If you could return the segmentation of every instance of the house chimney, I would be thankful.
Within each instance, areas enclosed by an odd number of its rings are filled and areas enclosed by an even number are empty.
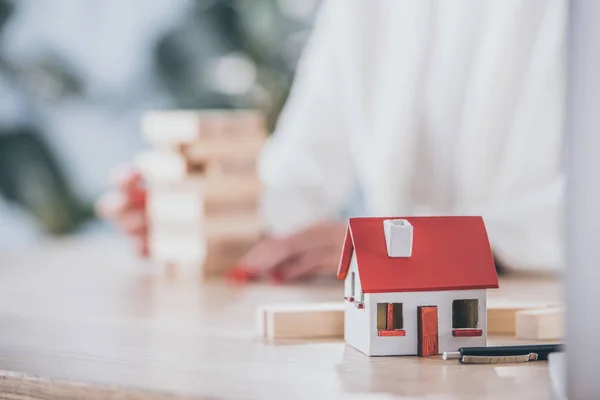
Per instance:
[[[397,219],[393,220],[384,220],[383,225],[385,236],[387,251],[389,257],[410,257],[412,254],[413,232],[413,227],[407,220],[401,219]]]

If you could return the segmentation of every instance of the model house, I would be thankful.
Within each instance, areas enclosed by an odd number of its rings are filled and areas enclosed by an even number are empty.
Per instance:
[[[455,351],[462,346],[486,346],[486,289],[498,288],[498,278],[485,226],[482,217],[460,216],[455,217],[365,218],[350,218],[348,226],[337,276],[345,282],[345,341],[369,356],[402,355],[436,355],[446,351]]]

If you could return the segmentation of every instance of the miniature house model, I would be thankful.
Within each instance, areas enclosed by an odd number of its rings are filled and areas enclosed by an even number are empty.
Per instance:
[[[385,218],[350,218],[348,226],[337,276],[345,282],[345,341],[368,356],[400,355],[436,355],[446,351],[454,351],[463,346],[486,346],[486,289],[498,287],[498,279],[484,223],[481,217],[415,217],[403,219]]]

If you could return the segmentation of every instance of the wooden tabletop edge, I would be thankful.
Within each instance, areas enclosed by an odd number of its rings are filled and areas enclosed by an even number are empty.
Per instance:
[[[88,399],[93,400],[109,400],[114,399],[125,400],[170,400],[174,399],[181,400],[196,400],[215,399],[211,397],[185,396],[175,394],[144,391],[131,388],[100,386],[81,382],[49,379],[7,370],[0,370],[0,394],[9,395],[14,399],[42,400]]]

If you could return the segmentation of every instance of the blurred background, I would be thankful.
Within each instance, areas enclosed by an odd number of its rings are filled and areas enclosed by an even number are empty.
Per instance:
[[[109,228],[94,219],[93,202],[106,187],[110,170],[129,161],[144,146],[139,135],[139,117],[144,110],[155,108],[258,108],[265,112],[272,127],[287,96],[296,64],[309,34],[320,0],[127,0],[43,0],[0,0],[0,251],[28,244],[43,237],[97,232]]]

